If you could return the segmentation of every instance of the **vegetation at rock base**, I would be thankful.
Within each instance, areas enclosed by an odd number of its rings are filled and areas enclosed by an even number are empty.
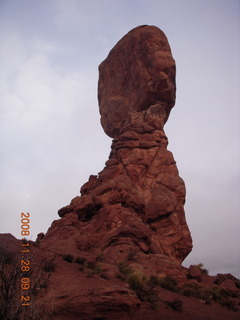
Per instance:
[[[86,258],[82,257],[78,257],[75,259],[75,263],[82,265],[86,262]]]
[[[125,261],[122,261],[118,263],[118,267],[120,274],[116,274],[118,275],[116,276],[122,280],[126,280],[126,278],[129,274],[133,272],[133,271]]]
[[[149,302],[153,305],[156,306],[158,299],[157,292],[153,289],[156,287],[160,287],[164,289],[178,293],[187,297],[193,297],[205,301],[206,304],[211,304],[215,302],[219,303],[222,306],[234,311],[238,310],[237,303],[231,298],[236,298],[240,297],[240,292],[238,291],[226,290],[217,285],[210,287],[204,285],[195,280],[188,281],[181,286],[178,286],[177,280],[170,276],[160,275],[158,276],[154,275],[148,276],[137,270],[132,270],[128,263],[125,261],[118,262],[119,273],[115,274],[117,278],[128,283],[130,289],[133,290],[141,301]],[[182,301],[177,299],[166,303],[174,310],[181,312],[183,308]]]
[[[71,254],[64,254],[63,257],[64,260],[70,263],[72,263],[74,260],[74,256]]]
[[[160,277],[158,281],[159,281],[160,286],[165,289],[171,291],[176,291],[177,281],[177,280],[170,276],[166,276],[164,277]]]
[[[99,253],[95,259],[95,260],[99,262],[103,262],[105,259],[102,253]]]
[[[215,285],[211,288],[200,284],[196,281],[190,281],[192,282],[188,282],[181,287],[179,293],[188,297],[194,297],[203,300],[208,304],[210,304],[214,302],[217,302],[222,306],[226,307],[231,310],[236,311],[238,310],[236,302],[230,298],[236,298],[240,296],[238,292],[224,289],[218,286],[219,285]]]
[[[199,268],[202,273],[202,274],[207,275],[209,274],[209,272],[205,267],[204,269],[204,265],[201,263],[194,265],[195,267]]]
[[[178,299],[173,299],[175,300],[169,301],[167,303],[172,309],[176,311],[181,312],[183,311],[183,305],[182,301]]]
[[[101,267],[98,262],[100,258],[100,261],[102,261],[102,257],[100,255],[99,259],[94,259],[97,261],[87,261],[87,259],[83,257],[78,257],[75,259],[75,263],[79,264],[80,266],[79,270],[83,272],[86,272],[88,277],[89,277],[95,274],[100,274],[102,271]]]
[[[55,270],[56,266],[54,259],[43,259],[34,267],[36,258],[31,255],[31,270],[22,272],[19,262],[23,258],[15,253],[9,251],[7,247],[0,247],[0,320],[39,320],[46,316],[51,320],[52,313],[46,314],[46,300],[38,299],[43,297],[49,284],[51,273]],[[23,302],[20,299],[22,294],[21,285],[21,279],[29,277],[30,283],[28,293],[31,299],[27,311],[25,306],[21,306]]]
[[[95,261],[87,261],[87,259],[79,256],[75,258],[73,255],[69,254],[65,254],[64,256],[63,254],[63,259],[68,262],[71,263],[75,262],[76,263],[80,265],[79,270],[88,274],[86,275],[89,277],[95,274],[100,274],[102,271],[102,269],[99,263],[99,261],[103,261],[104,259],[103,255],[101,254],[97,255]]]
[[[153,304],[157,302],[158,298],[156,293],[153,289],[155,288],[150,284],[152,284],[149,278],[144,274],[139,271],[135,271],[130,273],[127,277],[127,283],[129,284],[129,288],[133,290],[137,295],[140,300],[144,302],[144,301],[149,302]]]
[[[87,262],[86,265],[86,270],[88,277],[89,277],[95,274],[100,274],[102,271],[101,267],[98,263],[92,262]]]
[[[152,305],[152,307],[156,307],[156,305],[158,298],[156,293],[154,289],[159,283],[157,277],[153,276],[149,277],[141,272],[137,270],[133,271],[125,261],[122,261],[118,263],[118,265],[119,273],[115,276],[120,279],[127,282],[129,286],[129,288],[135,292],[139,299],[140,300],[144,302],[150,302]]]

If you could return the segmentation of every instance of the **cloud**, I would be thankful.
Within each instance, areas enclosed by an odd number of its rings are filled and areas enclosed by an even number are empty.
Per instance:
[[[9,231],[18,236],[18,227],[17,214],[22,210],[31,211],[34,220],[39,222],[33,225],[33,234],[46,230],[54,218],[57,218],[56,212],[61,205],[65,205],[78,193],[81,182],[85,182],[91,172],[89,165],[93,171],[96,166],[93,159],[88,159],[89,147],[91,140],[98,144],[98,139],[103,136],[102,130],[99,123],[99,117],[97,112],[96,95],[92,94],[92,82],[97,80],[91,74],[82,72],[68,72],[53,65],[51,53],[55,51],[54,44],[38,40],[37,47],[34,41],[27,52],[17,50],[22,42],[19,37],[5,37],[6,55],[10,46],[16,57],[15,61],[8,61],[12,65],[7,64],[4,75],[6,83],[1,101],[1,122],[2,152],[4,156],[1,160],[2,173],[1,178],[1,204],[5,215],[9,217],[8,221],[15,220],[15,224],[11,221]],[[109,148],[103,148],[100,143],[95,149],[100,155]],[[77,165],[80,158],[86,165],[84,169]],[[1,233],[7,229],[3,222]],[[21,56],[18,56],[17,52],[21,52]],[[10,200],[14,196],[14,203]],[[70,192],[65,191],[69,188]]]

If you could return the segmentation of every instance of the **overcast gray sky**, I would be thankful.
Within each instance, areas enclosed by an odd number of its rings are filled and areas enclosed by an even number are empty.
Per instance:
[[[20,212],[31,213],[31,236],[34,241],[38,232],[46,232],[53,220],[58,219],[57,210],[69,203],[71,199],[78,195],[80,187],[87,181],[90,174],[96,174],[102,170],[110,152],[111,139],[105,135],[100,125],[97,98],[98,66],[118,40],[131,29],[142,24],[156,25],[164,31],[168,38],[177,67],[177,100],[165,129],[169,140],[169,150],[173,152],[181,176],[185,181],[187,189],[186,215],[193,239],[194,249],[183,265],[202,262],[211,273],[228,272],[240,277],[240,131],[240,2],[235,0],[65,0],[0,0],[0,183],[0,202],[1,208],[0,233],[11,233],[20,239]]]

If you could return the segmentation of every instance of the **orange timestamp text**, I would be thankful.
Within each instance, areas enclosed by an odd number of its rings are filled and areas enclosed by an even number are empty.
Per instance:
[[[29,273],[31,269],[30,252],[30,244],[26,237],[30,236],[30,214],[28,213],[21,213],[21,234],[22,238],[21,249],[21,256],[20,269],[22,273],[21,275],[22,275],[20,280],[21,292],[21,305],[24,306],[29,306],[30,304],[30,299],[31,301],[30,294],[31,282],[29,277]]]

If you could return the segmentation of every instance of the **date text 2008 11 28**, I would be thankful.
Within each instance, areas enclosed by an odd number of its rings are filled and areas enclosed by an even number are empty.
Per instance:
[[[29,259],[30,255],[30,245],[26,237],[30,235],[30,214],[28,213],[21,213],[21,234],[22,238],[21,251],[21,263],[20,267],[22,272],[21,283],[21,305],[24,306],[29,306],[30,304],[30,297],[29,293],[30,289],[30,280],[29,276],[27,276],[31,268],[31,263]]]

